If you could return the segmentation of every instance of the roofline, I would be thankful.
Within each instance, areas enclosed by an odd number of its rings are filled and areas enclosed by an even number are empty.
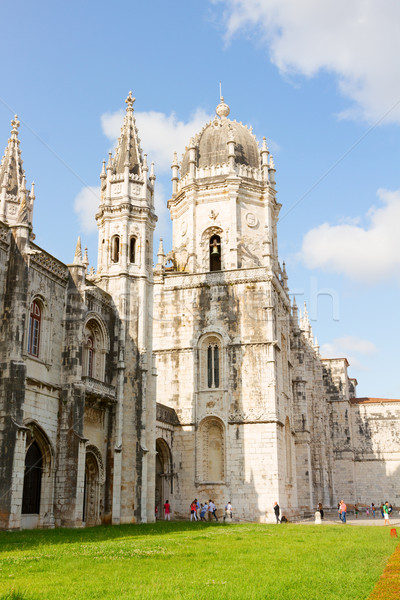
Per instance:
[[[375,398],[363,397],[361,398],[350,398],[350,403],[353,404],[373,404],[394,403],[400,403],[400,399],[377,398]]]

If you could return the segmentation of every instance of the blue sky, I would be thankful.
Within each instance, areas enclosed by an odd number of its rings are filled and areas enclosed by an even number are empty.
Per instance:
[[[397,378],[399,324],[398,311],[400,260],[400,237],[397,232],[400,215],[399,167],[400,80],[398,73],[400,7],[397,2],[326,0],[223,0],[196,2],[106,2],[88,3],[18,2],[3,0],[0,6],[4,54],[0,92],[0,136],[6,146],[12,116],[18,112],[22,153],[28,182],[35,181],[34,233],[38,244],[66,263],[72,262],[77,236],[88,246],[91,265],[96,266],[97,236],[93,218],[101,163],[115,142],[127,93],[131,88],[136,98],[135,110],[142,148],[156,164],[159,224],[154,245],[162,234],[166,251],[170,248],[170,225],[166,204],[170,191],[170,167],[173,149],[181,154],[190,137],[212,116],[219,101],[219,81],[233,118],[253,126],[259,141],[265,135],[275,157],[278,198],[282,205],[279,232],[279,257],[286,262],[290,287],[300,306],[306,299],[313,328],[325,356],[349,356],[350,374],[359,380],[359,396],[399,397]]]

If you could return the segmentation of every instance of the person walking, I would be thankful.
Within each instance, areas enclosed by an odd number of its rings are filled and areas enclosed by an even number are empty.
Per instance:
[[[275,502],[274,505],[274,509],[276,520],[276,524],[279,524],[281,521],[279,517],[280,513],[280,508],[277,502]]]
[[[373,517],[375,520],[376,512],[376,508],[374,504],[375,503],[371,503],[371,509]]]
[[[322,520],[324,517],[324,512],[322,503],[320,502],[318,505],[318,509],[320,513],[321,517]]]
[[[167,499],[164,505],[164,519],[166,520],[170,520],[171,512],[171,508],[168,500]]]
[[[389,513],[389,504],[387,500],[383,505],[384,523],[384,525],[388,525],[390,524]]]
[[[210,513],[214,516],[215,519],[218,523],[218,519],[216,513],[216,506],[210,498],[209,502],[209,506],[208,509]]]
[[[346,517],[347,507],[343,500],[341,500],[340,505],[340,517],[343,523],[346,524]]]
[[[208,506],[207,502],[203,505],[201,505],[200,513],[200,517],[201,521],[206,521],[205,516],[207,512],[209,507]]]
[[[196,503],[197,502],[193,501],[190,506],[190,521],[197,521],[197,517],[196,513],[197,509]]]
[[[354,507],[355,518],[358,519],[359,510],[357,502]]]
[[[194,501],[196,504],[196,515],[198,521],[199,519],[199,513],[201,506],[200,508],[200,503],[196,497]]]

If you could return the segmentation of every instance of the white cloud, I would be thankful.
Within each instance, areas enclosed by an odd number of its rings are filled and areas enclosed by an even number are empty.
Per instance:
[[[377,351],[375,344],[369,340],[359,338],[355,336],[344,336],[346,337],[336,338],[331,342],[322,345],[320,350],[322,358],[341,358],[346,357],[353,368],[361,370],[366,370],[367,368],[363,361],[369,357],[373,356]]]
[[[74,203],[74,210],[78,215],[79,221],[83,231],[86,233],[91,233],[96,231],[97,227],[95,219],[95,215],[100,203],[100,187],[92,186],[88,186],[83,188],[82,188],[75,198]]]
[[[381,119],[386,112],[399,102],[387,117],[388,121],[400,122],[400,79],[398,75],[397,57],[400,53],[400,36],[398,32],[400,19],[400,3],[396,0],[389,0],[383,3],[378,0],[323,0],[238,0],[213,0],[226,5],[225,20],[228,39],[241,32],[257,32],[268,46],[271,60],[285,74],[299,73],[311,78],[321,70],[335,73],[341,92],[353,101],[354,105],[343,115],[349,117],[360,116],[370,121]]]
[[[373,284],[379,281],[393,277],[399,280],[400,268],[400,237],[399,232],[400,212],[400,190],[395,191],[379,190],[378,195],[383,204],[380,208],[372,207],[365,216],[370,223],[365,228],[355,223],[332,225],[325,223],[311,230],[304,236],[300,254],[300,258],[308,268],[317,268],[330,272],[339,273],[358,281]]]
[[[191,137],[201,129],[212,117],[199,107],[188,122],[178,120],[174,112],[169,115],[157,111],[142,112],[135,112],[135,116],[143,150],[155,164],[156,173],[166,173],[170,171],[174,151],[178,151],[178,156],[182,154]],[[103,132],[114,143],[119,136],[125,112],[121,110],[114,113],[106,113],[101,116],[101,121]]]

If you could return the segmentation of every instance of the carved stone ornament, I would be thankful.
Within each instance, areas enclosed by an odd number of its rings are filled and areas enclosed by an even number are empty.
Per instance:
[[[188,226],[186,221],[182,221],[180,227],[180,232],[182,236],[185,236],[187,232]]]
[[[245,217],[247,225],[252,228],[257,226],[258,224],[258,220],[256,216],[252,212],[248,212]]]

